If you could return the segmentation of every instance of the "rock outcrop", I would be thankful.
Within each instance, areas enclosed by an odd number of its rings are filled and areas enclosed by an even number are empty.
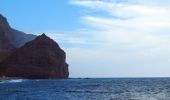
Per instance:
[[[54,78],[68,78],[69,73],[68,70],[68,65],[65,61],[66,55],[65,57],[65,52],[61,49],[57,43],[48,37],[44,34],[42,34],[42,35],[27,43],[23,46],[18,49],[17,49],[1,63],[0,64],[0,70],[1,76],[16,77],[20,77],[34,79],[34,78],[38,79],[43,78],[41,79]]]
[[[35,39],[36,36],[34,35],[29,34],[25,34],[25,33],[14,29],[10,27],[9,23],[8,23],[7,19],[0,14],[0,62],[6,58],[15,48],[18,48],[22,46],[27,42],[32,40]]]
[[[11,44],[7,38],[4,33],[1,32],[1,29],[0,31],[0,62],[6,58],[14,49],[15,47]]]
[[[9,40],[8,37],[7,37],[5,32],[7,32],[5,31],[9,29],[9,25],[6,20],[6,18],[4,18],[1,14],[0,16],[0,61],[1,61],[7,57],[15,47],[14,46]]]
[[[0,14],[0,77],[4,76],[9,77],[19,77],[35,79],[44,78],[42,79],[53,78],[68,78],[69,74],[68,69],[68,65],[65,61],[65,52],[61,49],[57,43],[48,37],[44,34],[40,36],[36,37],[35,35],[30,34],[26,34],[23,32],[14,29],[10,27],[9,22],[8,24],[7,19]]]
[[[5,36],[12,45],[17,48],[22,46],[27,42],[32,40],[36,38],[36,36],[31,34],[27,34],[25,33],[12,28],[9,24],[6,18],[0,14],[0,34],[4,34]]]

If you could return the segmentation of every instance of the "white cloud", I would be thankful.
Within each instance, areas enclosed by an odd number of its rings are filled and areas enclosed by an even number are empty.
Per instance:
[[[168,30],[170,27],[170,14],[168,11],[167,7],[154,6],[147,6],[139,4],[122,3],[118,3],[101,0],[72,0],[70,4],[75,4],[77,5],[86,7],[90,9],[104,10],[108,12],[109,14],[113,14],[115,16],[123,17],[125,16],[129,18],[127,19],[119,19],[112,17],[114,18],[107,18],[95,16],[90,15],[82,16],[83,21],[87,24],[102,28],[104,32],[100,32],[102,36],[100,37],[107,37],[106,42],[108,39],[114,42],[116,42],[113,40],[120,40],[120,42],[125,40],[127,43],[126,39],[132,42],[139,41],[145,43],[150,43],[154,45],[158,45],[164,43],[169,43],[169,40],[160,37],[161,33],[160,29],[161,30]],[[157,31],[158,29],[160,32],[159,34]],[[114,39],[112,38],[116,37],[115,39]],[[168,33],[167,36],[169,36]],[[98,35],[100,34],[95,34]]]
[[[166,11],[167,10],[161,7],[154,6],[153,8],[153,6],[149,7],[151,6],[146,6],[138,4],[133,4],[132,2],[132,4],[128,2],[129,3],[117,3],[113,1],[114,2],[109,1],[111,2],[104,0],[71,0],[70,3],[72,4],[81,6],[89,8],[94,10],[101,11],[105,11],[111,14],[112,15],[122,17],[131,17],[147,15],[147,16],[150,15],[152,16],[154,14],[160,14],[168,12],[168,10]]]
[[[161,1],[157,0],[144,0],[139,2],[132,0],[127,0],[127,2],[117,2],[114,0],[71,0],[70,3],[74,5],[85,7],[87,9],[96,11],[91,14],[87,14],[83,16],[81,16],[82,20],[86,25],[95,27],[95,30],[88,30],[89,32],[92,31],[94,37],[103,42],[99,47],[94,49],[70,48],[69,47],[67,51],[73,59],[69,62],[75,62],[74,65],[77,66],[82,66],[86,65],[90,68],[98,68],[102,70],[107,70],[106,73],[99,72],[99,76],[103,74],[107,74],[109,76],[134,76],[130,72],[134,71],[136,76],[163,76],[170,75],[167,70],[170,70],[169,66],[170,66],[169,60],[170,54],[170,45],[169,47],[170,42],[169,38],[170,36],[169,32],[170,32],[170,19],[169,5],[165,3],[166,0]],[[93,14],[95,13],[99,13],[101,12],[105,12],[110,16],[101,15]],[[76,64],[76,61],[81,62],[78,64]],[[91,73],[95,73],[93,70]],[[89,70],[85,68],[86,71]]]

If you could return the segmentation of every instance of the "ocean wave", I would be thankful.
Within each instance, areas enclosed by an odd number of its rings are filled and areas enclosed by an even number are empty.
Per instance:
[[[26,81],[23,79],[11,79],[9,80],[1,80],[0,83],[18,83]]]

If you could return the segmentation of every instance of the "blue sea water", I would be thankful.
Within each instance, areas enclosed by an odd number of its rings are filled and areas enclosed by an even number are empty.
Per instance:
[[[96,79],[76,79],[54,80],[24,80],[20,79],[16,80],[11,80],[1,81],[0,84],[0,100],[170,100],[170,78],[100,78]]]

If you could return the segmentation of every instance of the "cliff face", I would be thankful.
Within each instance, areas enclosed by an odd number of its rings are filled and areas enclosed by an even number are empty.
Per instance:
[[[6,38],[7,38],[10,43],[11,44],[15,47],[17,48],[22,46],[27,42],[32,40],[35,39],[36,36],[31,34],[27,34],[23,32],[16,30],[12,28],[11,27],[8,22],[6,18],[0,14],[0,34],[4,34]]]
[[[8,23],[6,18],[1,15],[0,16],[0,76],[17,77],[29,78],[33,79],[42,78],[46,79],[49,78],[68,78],[69,73],[68,70],[68,65],[65,61],[65,52],[61,49],[57,43],[48,37],[44,34],[40,36],[36,37],[35,35],[30,34],[26,34],[20,31],[14,29],[10,27],[9,23]]]
[[[8,23],[7,22],[6,18],[1,15],[0,16],[0,48],[1,52],[3,50],[10,50],[14,48],[14,44],[13,46],[12,44],[8,38],[6,34],[6,31],[11,29],[10,28],[10,27]]]
[[[61,49],[57,43],[48,37],[44,34],[42,35],[37,37],[36,39],[29,42],[25,44],[25,45],[18,49],[5,59],[0,65],[0,71],[1,75],[7,76],[10,77],[15,77],[34,78],[68,78],[69,73],[68,72],[68,65],[65,61],[65,52]]]
[[[8,23],[7,22],[6,18],[1,15],[0,16],[0,62],[6,58],[11,52],[15,47],[10,41],[7,36],[6,34],[6,30],[10,30],[10,27]]]
[[[9,22],[8,24],[7,19],[0,14],[0,62],[6,58],[14,49],[22,46],[27,42],[32,40],[36,37],[35,35],[27,34],[24,33],[14,29],[10,27]]]
[[[5,34],[2,33],[0,29],[0,62],[6,58],[12,51],[14,48],[14,47],[9,41],[6,37]]]

